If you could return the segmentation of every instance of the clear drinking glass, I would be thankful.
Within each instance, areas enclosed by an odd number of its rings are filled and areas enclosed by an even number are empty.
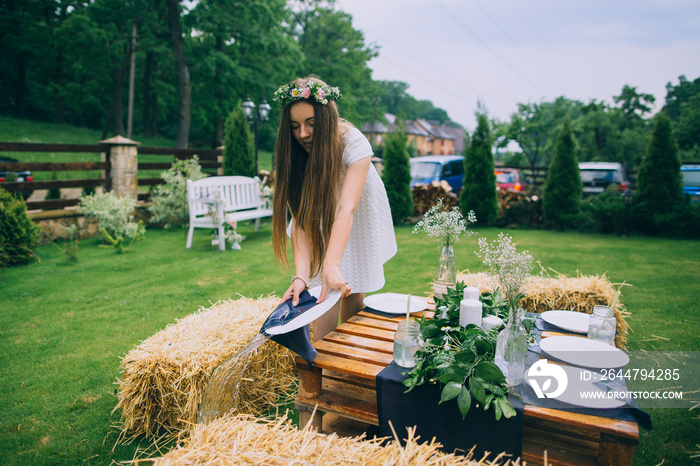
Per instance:
[[[412,320],[408,321],[403,320],[399,322],[394,338],[393,354],[394,362],[400,366],[406,368],[413,368],[416,364],[415,354],[420,349],[423,344],[420,332],[420,327],[418,323]]]
[[[614,346],[617,322],[613,311],[609,306],[599,305],[595,305],[590,318],[587,338],[600,341],[608,344]]]

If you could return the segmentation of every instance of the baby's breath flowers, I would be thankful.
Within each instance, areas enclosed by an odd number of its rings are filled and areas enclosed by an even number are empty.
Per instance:
[[[450,245],[457,241],[462,234],[471,236],[476,233],[467,229],[467,224],[476,222],[476,217],[473,211],[469,212],[466,220],[456,205],[452,210],[446,210],[442,198],[437,203],[426,212],[422,220],[417,223],[413,229],[413,233],[424,232],[430,237],[433,237],[440,241],[442,245]]]
[[[533,267],[533,258],[528,251],[517,252],[515,244],[510,236],[500,233],[497,240],[490,244],[483,238],[479,238],[479,251],[475,252],[489,268],[493,277],[497,278],[502,290],[512,309],[517,310],[520,292]]]

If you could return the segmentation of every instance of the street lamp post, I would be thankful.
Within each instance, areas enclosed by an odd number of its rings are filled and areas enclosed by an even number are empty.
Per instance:
[[[258,134],[259,122],[263,123],[269,120],[269,113],[271,108],[264,98],[262,102],[258,107],[256,112],[256,106],[249,96],[246,100],[242,105],[246,119],[254,125],[254,137],[255,159],[255,166],[256,176],[259,172],[258,155]]]

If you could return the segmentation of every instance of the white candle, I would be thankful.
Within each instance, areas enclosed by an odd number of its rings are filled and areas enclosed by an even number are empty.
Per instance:
[[[463,299],[473,299],[478,300],[480,294],[479,289],[475,287],[470,286],[465,288],[464,287],[463,295]]]
[[[482,315],[482,303],[477,299],[465,299],[460,302],[460,324],[463,328],[469,324],[474,324],[481,327]]]
[[[493,315],[489,315],[485,317],[484,316],[482,323],[482,327],[485,331],[489,331],[490,329],[495,327],[499,327],[503,324],[503,320],[498,317],[498,316]]]

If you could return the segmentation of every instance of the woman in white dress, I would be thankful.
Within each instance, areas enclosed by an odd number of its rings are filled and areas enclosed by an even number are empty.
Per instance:
[[[388,200],[382,181],[371,162],[372,148],[362,133],[348,122],[340,119],[336,103],[342,96],[337,88],[331,87],[316,77],[299,78],[279,88],[274,97],[283,105],[275,152],[276,179],[273,202],[273,248],[277,260],[289,267],[287,256],[287,238],[291,236],[295,275],[283,297],[297,303],[301,292],[313,285],[323,285],[318,301],[323,301],[330,288],[341,290],[340,317],[344,322],[363,308],[364,293],[380,290],[384,285],[383,264],[396,254],[396,243]],[[338,319],[338,305],[313,323],[313,337],[317,341],[336,327]],[[287,209],[291,212],[292,221],[287,225]]]

